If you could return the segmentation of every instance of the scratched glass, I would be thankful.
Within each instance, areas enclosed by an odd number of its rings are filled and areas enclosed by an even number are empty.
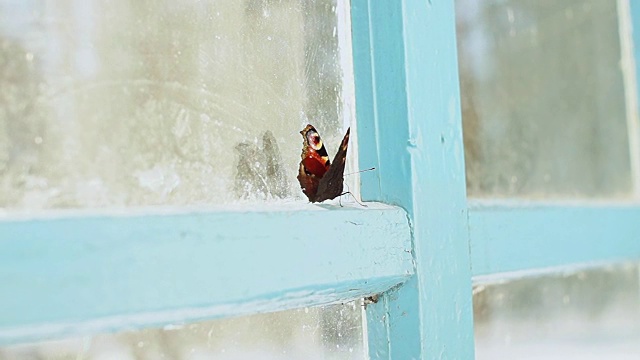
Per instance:
[[[276,313],[182,325],[168,326],[163,329],[153,329],[101,335],[0,348],[0,360],[38,359],[42,360],[109,359],[127,360],[144,359],[214,359],[219,360],[260,359],[283,360],[306,359],[312,360],[329,359],[335,360],[364,359],[362,325],[362,309],[359,302],[344,305],[302,309]]]
[[[633,190],[633,175],[640,163],[638,143],[635,78],[628,71],[633,69],[632,55],[622,55],[631,45],[627,12],[623,1],[576,0],[455,0],[468,194],[475,197],[552,197],[611,198],[628,196]]]
[[[352,114],[353,90],[350,62],[348,6],[344,1],[265,0],[187,1],[164,1],[146,0],[22,1],[0,0],[0,211],[66,208],[126,207],[144,205],[222,204],[250,200],[304,199],[296,179],[302,141],[299,131],[309,122],[314,123],[334,153]]]
[[[635,263],[582,270],[569,270],[565,272],[496,282],[478,282],[474,287],[474,320],[476,347],[476,360],[490,359],[599,359],[628,360],[640,358],[640,305],[639,268]]]

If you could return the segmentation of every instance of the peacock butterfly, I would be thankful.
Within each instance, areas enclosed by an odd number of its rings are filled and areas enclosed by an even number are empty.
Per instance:
[[[321,202],[325,200],[333,199],[343,194],[343,180],[349,137],[350,129],[348,129],[336,154],[332,164],[329,160],[328,154],[318,133],[312,125],[308,124],[301,132],[303,139],[303,145],[299,170],[298,179],[303,192],[308,198],[310,202]]]

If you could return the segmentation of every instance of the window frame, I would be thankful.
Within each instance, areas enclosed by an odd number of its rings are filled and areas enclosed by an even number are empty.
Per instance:
[[[377,139],[374,145],[359,141],[370,148],[361,148],[360,158],[377,157],[382,164],[378,179],[363,177],[363,197],[398,205],[408,210],[411,221],[417,273],[401,287],[386,293],[381,305],[367,309],[370,359],[444,358],[471,359],[474,353],[470,279],[485,276],[503,277],[561,268],[640,260],[640,206],[635,202],[592,202],[588,201],[546,202],[471,200],[467,202],[459,108],[458,77],[455,31],[455,11],[453,2],[430,2],[407,0],[391,4],[353,0],[354,56],[359,125],[369,120],[374,131],[358,135]],[[627,4],[632,23],[640,25],[640,5],[624,0],[618,1]],[[640,37],[636,26],[633,40],[636,57],[640,55]],[[383,119],[399,118],[401,123],[391,125]],[[461,222],[456,222],[458,213],[469,215]],[[390,148],[396,151],[381,152],[380,148]],[[386,155],[388,168],[383,167]]]
[[[18,295],[0,297],[0,345],[249,314],[334,303],[381,293],[378,302],[367,306],[367,338],[370,359],[473,359],[472,277],[561,266],[640,259],[640,207],[636,203],[562,204],[513,202],[467,201],[465,179],[455,31],[455,11],[453,1],[402,0],[398,1],[352,0],[351,10],[359,163],[378,167],[376,171],[362,174],[362,198],[370,202],[367,208],[341,208],[297,204],[285,209],[226,210],[217,208],[194,208],[171,211],[148,208],[125,213],[93,212],[57,212],[49,218],[6,216],[0,219],[0,293]],[[640,5],[630,3],[632,21],[640,24]],[[640,36],[633,36],[638,57]]]
[[[408,211],[412,229],[415,273],[405,284],[384,294],[376,305],[367,307],[367,327],[370,359],[421,359],[440,358],[469,359],[474,355],[471,280],[468,237],[466,195],[455,30],[454,2],[352,0],[352,17],[357,115],[361,164],[376,163],[378,172],[362,176],[362,199],[370,199],[400,206]],[[376,139],[367,143],[363,139]]]

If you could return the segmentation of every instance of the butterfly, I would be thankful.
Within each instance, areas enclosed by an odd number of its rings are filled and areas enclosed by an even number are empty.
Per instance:
[[[336,154],[332,164],[329,160],[328,155],[321,138],[316,129],[309,124],[300,132],[303,138],[303,145],[299,169],[299,173],[297,177],[303,192],[308,198],[310,202],[321,202],[325,200],[333,199],[343,194],[344,171],[348,145],[350,129],[348,129]]]

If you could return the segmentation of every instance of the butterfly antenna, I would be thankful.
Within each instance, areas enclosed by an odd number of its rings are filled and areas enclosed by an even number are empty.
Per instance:
[[[344,174],[345,177],[348,176],[359,173],[375,170],[377,168],[373,167],[370,167],[372,168],[367,169],[354,172],[350,173]]]

